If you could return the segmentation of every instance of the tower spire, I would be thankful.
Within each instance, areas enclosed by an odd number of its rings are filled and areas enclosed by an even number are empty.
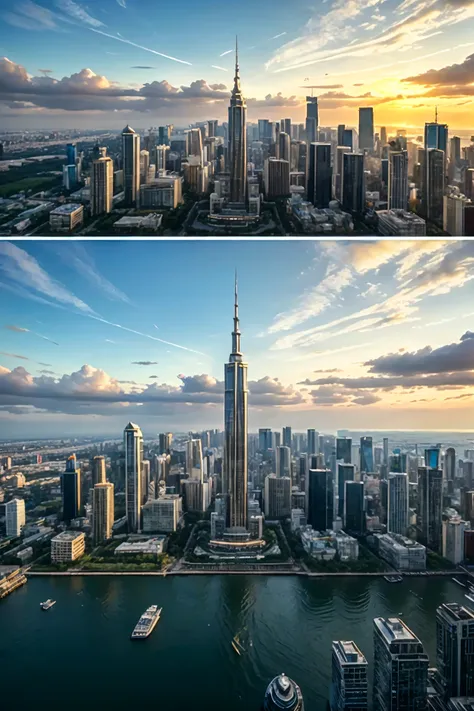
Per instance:
[[[238,288],[237,269],[235,272],[235,287],[234,310],[234,328],[232,334],[232,347],[231,360],[241,359],[240,344],[240,339],[241,335],[239,323],[238,306]],[[239,358],[235,358],[236,355]]]
[[[238,38],[236,34],[235,60],[235,65],[234,88],[234,93],[241,93],[240,80],[240,72],[238,52]]]

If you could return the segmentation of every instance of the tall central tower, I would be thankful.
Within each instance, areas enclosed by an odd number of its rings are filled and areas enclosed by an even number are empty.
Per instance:
[[[227,495],[228,503],[226,521],[227,528],[242,527],[247,528],[248,442],[248,400],[247,377],[247,364],[243,362],[243,358],[240,349],[240,332],[238,310],[237,277],[235,283],[234,328],[232,334],[232,351],[229,358],[229,362],[225,365],[225,441],[224,464],[224,491]]]
[[[229,118],[228,122],[229,126],[229,154],[230,176],[230,201],[238,203],[244,203],[246,199],[247,151],[246,120],[246,114],[247,108],[245,100],[243,96],[240,84],[240,74],[238,58],[238,45],[236,40],[236,56],[234,84],[228,114]]]

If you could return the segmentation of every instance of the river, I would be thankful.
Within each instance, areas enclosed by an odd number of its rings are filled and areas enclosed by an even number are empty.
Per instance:
[[[375,616],[395,616],[403,612],[403,619],[422,640],[434,666],[435,660],[435,607],[444,602],[465,602],[463,590],[448,578],[415,578],[391,585],[382,579],[364,578],[309,579],[303,577],[217,576],[139,577],[60,577],[30,578],[27,584],[0,603],[0,673],[2,702],[9,701],[4,708],[47,710],[64,708],[68,711],[129,711],[137,708],[222,711],[259,711],[268,681],[280,672],[287,673],[299,683],[304,695],[306,711],[325,711],[331,674],[331,641],[337,639],[354,639],[368,659],[370,677],[373,663],[372,620]],[[162,617],[150,639],[132,642],[129,636],[141,613],[154,602],[163,607]],[[242,629],[248,652],[238,657],[231,647],[232,637]],[[51,597],[58,603],[46,613],[40,609],[39,603]]]

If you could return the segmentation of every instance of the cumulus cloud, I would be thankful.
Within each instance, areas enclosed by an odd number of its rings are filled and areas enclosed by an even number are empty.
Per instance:
[[[172,385],[155,383],[141,386],[135,383],[120,381],[112,377],[103,370],[85,364],[79,371],[57,377],[52,377],[45,374],[35,377],[22,367],[11,370],[0,366],[0,408],[27,404],[51,411],[80,412],[85,407],[94,407],[101,404],[112,408],[111,412],[130,405],[143,406],[179,405],[184,406],[193,405],[210,406],[223,405],[224,383],[206,374],[190,376],[182,374],[178,377],[180,385]],[[292,386],[285,386],[278,380],[267,376],[256,381],[249,381],[249,405],[256,407],[268,407],[297,405],[304,402],[303,394]],[[122,384],[137,386],[127,390],[123,390]],[[97,411],[103,413],[109,410],[98,407]],[[147,411],[153,413],[153,409]]]
[[[295,96],[285,97],[281,92],[275,95],[270,94],[266,95],[264,99],[251,98],[246,101],[249,107],[257,108],[286,107],[295,107],[300,105],[304,102],[302,99]]]
[[[420,74],[406,77],[402,81],[419,85],[432,86],[452,85],[459,86],[470,85],[474,83],[474,54],[470,54],[462,63],[456,64],[452,64],[436,70],[432,69]]]
[[[467,332],[461,338],[459,343],[454,343],[433,349],[430,345],[414,352],[393,353],[366,362],[363,364],[369,368],[369,372],[392,375],[410,375],[470,371],[474,371],[474,336],[473,332]]]

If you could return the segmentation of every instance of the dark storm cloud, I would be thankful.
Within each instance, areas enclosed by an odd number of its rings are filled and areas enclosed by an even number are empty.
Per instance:
[[[436,70],[432,69],[423,73],[402,79],[404,82],[427,86],[466,86],[474,83],[474,54],[470,54],[461,64],[453,64]]]

